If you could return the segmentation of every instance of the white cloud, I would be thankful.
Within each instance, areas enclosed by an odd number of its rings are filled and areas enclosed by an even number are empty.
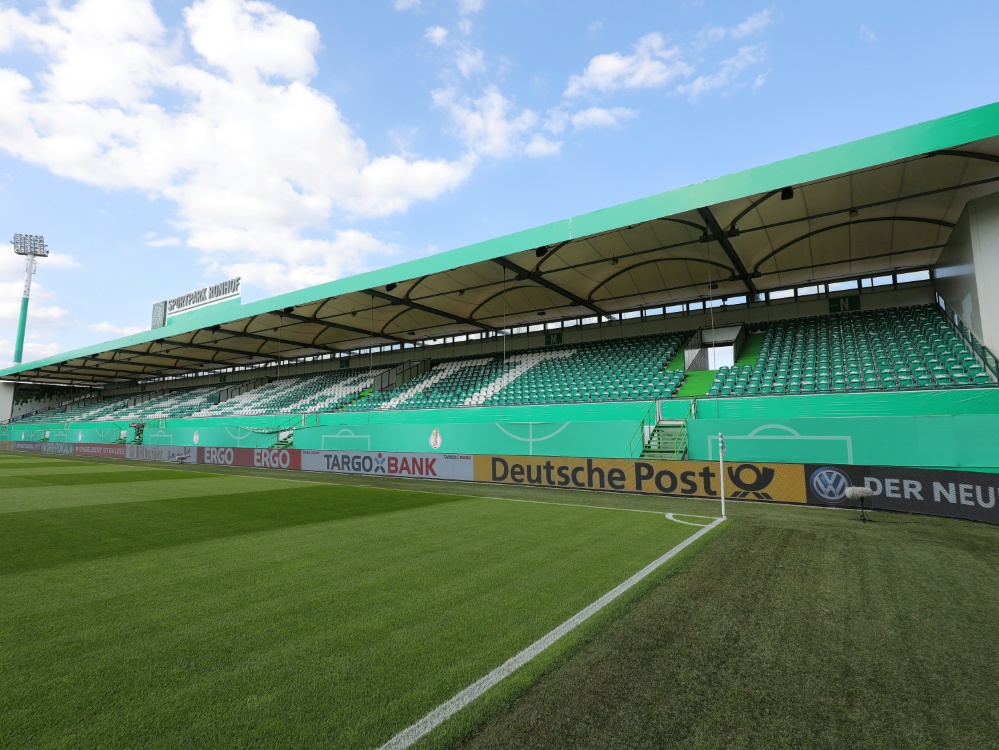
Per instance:
[[[634,118],[639,114],[636,110],[620,107],[616,107],[609,109],[598,107],[593,107],[574,113],[571,117],[571,122],[576,130],[598,127],[614,127],[618,125],[624,120]]]
[[[393,5],[396,11],[404,11],[419,8],[421,4],[421,0],[394,0]]]
[[[54,356],[63,351],[61,346],[57,341],[43,342],[37,341],[29,332],[25,338],[22,360],[26,363]],[[14,340],[0,339],[0,368],[5,369],[13,365]]]
[[[484,51],[480,49],[472,47],[467,47],[458,51],[455,58],[455,63],[458,69],[465,78],[467,78],[476,73],[480,73],[485,71],[485,62]]]
[[[866,42],[872,43],[876,41],[877,37],[875,31],[863,24],[859,28],[859,38]]]
[[[434,26],[426,29],[424,37],[427,41],[436,46],[442,46],[445,42],[449,33],[447,29],[440,26]]]
[[[773,9],[768,8],[751,15],[740,23],[732,27],[714,26],[705,27],[698,34],[698,38],[706,42],[718,42],[727,38],[738,40],[761,32],[773,22]]]
[[[681,50],[678,46],[667,47],[665,37],[656,32],[643,36],[634,47],[634,54],[624,55],[617,52],[598,55],[592,58],[582,74],[571,76],[564,96],[572,97],[591,92],[606,93],[624,89],[658,88],[666,85],[677,79],[691,75],[694,68],[682,59]]]
[[[539,133],[534,133],[524,145],[524,154],[530,157],[541,157],[550,156],[558,154],[561,149],[561,142],[551,140]]]
[[[457,26],[462,33],[467,35],[471,33],[473,26],[471,20],[467,18],[460,20]]]
[[[90,324],[86,327],[90,330],[97,332],[107,336],[116,337],[121,337],[136,334],[148,329],[141,326],[119,326],[106,321],[98,323]]]
[[[319,32],[313,23],[293,17],[266,3],[249,0],[200,0],[185,10],[184,15],[191,45],[210,64],[226,71],[233,80],[255,81],[260,78],[281,77],[293,80],[305,80],[316,73],[315,54],[319,46]]]
[[[570,115],[560,108],[554,108],[548,111],[546,120],[543,125],[544,129],[556,135],[561,135],[566,129],[571,120]]]
[[[604,25],[604,21],[599,19],[591,22],[587,27],[587,32],[591,35],[595,35],[603,29]]]
[[[332,240],[296,240],[296,253],[300,256],[298,263],[288,264],[281,253],[275,252],[270,260],[263,254],[255,258],[240,258],[239,254],[217,254],[215,262],[208,267],[209,272],[223,272],[229,277],[240,276],[245,282],[265,286],[280,292],[302,289],[317,283],[317,279],[361,272],[367,268],[373,258],[383,258],[395,254],[399,248],[381,241],[366,232],[351,229],[336,232]],[[272,244],[291,238],[291,233],[276,228],[263,240]]]
[[[731,31],[731,36],[735,39],[740,39],[760,32],[772,23],[773,19],[773,10],[768,8],[750,16],[746,20],[734,27]]]
[[[67,10],[54,3],[29,15],[10,9],[0,11],[0,50],[21,44],[31,51],[23,71],[0,68],[0,150],[59,175],[103,188],[136,190],[177,204],[175,226],[186,234],[184,241],[224,269],[274,263],[276,270],[243,275],[272,290],[289,288],[288,283],[316,283],[360,270],[390,248],[361,232],[339,232],[329,224],[344,215],[378,217],[405,210],[416,201],[432,200],[467,179],[478,159],[470,153],[453,160],[415,157],[408,154],[372,155],[329,97],[311,87],[320,41],[315,25],[257,0],[196,0],[184,12],[182,29],[166,30],[148,0],[83,0]],[[148,239],[169,246],[177,238]],[[184,53],[186,40],[195,54]],[[321,233],[328,239],[305,239]]]
[[[494,158],[504,158],[521,154],[532,156],[544,156],[556,153],[561,145],[536,132],[541,124],[538,114],[526,108],[518,112],[512,103],[494,86],[490,86],[476,99],[460,96],[453,88],[441,89],[434,92],[434,102],[449,114],[455,134],[476,154]]]
[[[179,237],[168,236],[170,237],[156,238],[151,238],[146,240],[145,243],[147,246],[156,248],[181,246],[182,241]]]
[[[461,15],[471,15],[480,12],[483,8],[486,0],[458,0],[458,10]]]
[[[722,61],[714,73],[699,76],[688,83],[677,86],[676,92],[694,99],[708,92],[727,89],[735,84],[741,72],[747,68],[765,61],[766,57],[766,48],[762,46],[749,46],[740,48],[735,55]]]

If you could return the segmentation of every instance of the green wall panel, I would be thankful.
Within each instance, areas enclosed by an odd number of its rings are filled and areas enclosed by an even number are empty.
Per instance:
[[[654,404],[647,402],[468,408],[335,413],[288,416],[227,417],[216,419],[171,419],[149,422],[144,430],[144,445],[195,445],[203,447],[270,447],[276,443],[282,430],[294,428],[294,449],[381,450],[395,452],[431,452],[431,436],[437,429],[441,442],[438,451],[452,453],[526,455],[534,454],[620,458],[640,456],[643,445],[643,427],[654,422]],[[99,422],[83,424],[32,424],[0,431],[0,440],[42,440],[46,429],[52,442],[114,443],[125,423]],[[128,430],[128,441],[134,437],[133,430]],[[686,406],[676,418],[686,416]]]
[[[727,460],[746,461],[806,463],[827,463],[956,468],[985,468],[999,466],[999,442],[994,438],[999,431],[999,415],[991,414],[934,416],[784,418],[775,413],[761,419],[700,419],[688,421],[689,457],[694,460],[716,460],[718,456],[717,439],[719,432],[725,436]]]
[[[441,452],[473,454],[544,455],[580,455],[611,458],[635,457],[641,453],[643,420],[654,419],[653,404],[631,403],[388,411],[322,414],[309,419],[312,426],[296,430],[294,447],[304,449],[381,450],[399,452],[426,452],[432,450],[431,437],[435,430],[439,431]]]
[[[789,396],[707,398],[697,399],[697,418],[747,419],[771,417],[781,419],[802,417],[883,416],[982,414],[999,414],[999,388],[994,388],[835,394],[824,394]]]

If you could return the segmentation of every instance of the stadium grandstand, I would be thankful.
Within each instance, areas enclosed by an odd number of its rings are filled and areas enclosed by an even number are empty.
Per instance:
[[[733,460],[988,468],[998,464],[981,442],[999,413],[995,348],[999,335],[999,315],[994,296],[999,210],[999,104],[989,106],[437,255],[244,305],[225,303],[171,316],[161,328],[3,370],[3,440],[395,451],[453,450],[473,454],[715,459],[718,433],[725,433]]]
[[[357,750],[726,747],[881,748],[994,747],[998,716],[995,688],[999,507],[999,368],[999,103],[418,260],[243,305],[235,278],[155,304],[151,330],[0,371],[0,638],[0,735],[6,748],[331,747]]]

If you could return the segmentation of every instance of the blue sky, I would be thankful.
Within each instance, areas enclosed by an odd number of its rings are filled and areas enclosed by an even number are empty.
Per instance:
[[[244,278],[244,301],[441,251],[969,108],[999,99],[999,68],[994,59],[994,30],[999,27],[999,4],[992,2],[764,3],[699,1],[382,0],[360,3],[230,0],[89,0],[40,3],[0,1],[0,234],[44,233],[52,251],[34,280],[26,361],[149,327],[151,303],[236,274]],[[9,249],[0,256],[0,367],[11,361],[22,275],[21,264]]]

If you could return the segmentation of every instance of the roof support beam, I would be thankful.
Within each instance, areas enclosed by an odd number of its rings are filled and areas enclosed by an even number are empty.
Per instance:
[[[738,254],[732,245],[727,235],[720,226],[708,207],[698,209],[698,212],[704,220],[710,234],[720,244],[736,270],[736,275],[745,285],[750,293],[756,296],[758,292],[751,278],[749,273]]]
[[[144,352],[138,352],[129,349],[121,350],[123,354],[129,354],[134,355],[125,360],[120,358],[116,361],[128,362],[140,358],[150,358],[167,360],[171,360],[177,363],[185,362],[186,363],[192,363],[198,365],[202,365],[213,362],[211,360],[197,359],[170,354],[162,351],[158,352],[152,352],[151,347]]]
[[[894,204],[899,204],[905,201],[924,198],[949,192],[956,192],[960,190],[977,187],[992,183],[999,182],[999,176],[973,181],[900,196],[896,198],[885,199],[864,204],[856,204],[814,214],[807,214],[791,219],[751,227],[743,230],[739,230],[739,234],[744,235],[756,232],[763,231],[848,213],[854,210],[860,212],[873,208]],[[999,161],[999,157],[995,157],[995,161]]]
[[[260,353],[252,351],[236,350],[214,345],[209,346],[205,344],[179,342],[172,340],[164,340],[164,342],[174,345],[173,348],[177,348],[181,349],[192,348],[213,352],[221,352],[233,354],[247,358],[261,358],[274,361],[282,359],[281,357],[270,354]],[[212,363],[221,364],[210,358],[204,361],[207,364]],[[226,364],[236,364],[227,362]]]
[[[369,289],[364,292],[378,298],[399,305],[407,306],[435,316],[442,317],[470,327],[488,331],[493,331],[494,329],[474,320],[423,305],[412,300],[395,297],[389,294],[373,289]]]
[[[853,259],[822,262],[809,265],[764,272],[760,273],[762,277],[805,270],[880,259],[933,250],[938,250],[944,248],[945,244],[934,244],[926,246],[872,255],[868,255]],[[876,273],[885,273],[897,271],[897,267],[893,266]],[[827,279],[818,283],[826,284],[835,283],[836,279]],[[846,278],[857,278],[856,274],[854,274]],[[868,275],[873,272],[864,272]]]
[[[294,348],[313,349],[327,353],[340,353],[340,350],[334,348],[288,339],[264,336],[258,333],[240,332],[235,332],[220,327],[219,332],[233,334],[232,336],[227,336],[225,340],[243,337],[270,343],[285,344],[290,345]],[[285,354],[279,358],[288,358]]]
[[[380,332],[368,331],[343,324],[319,318],[309,317],[287,312],[283,312],[279,315],[286,317],[305,323],[322,325],[327,327],[341,330],[365,336],[369,336],[386,339],[398,343],[408,343],[404,339]]]
[[[930,157],[937,156],[950,156],[973,159],[978,159],[992,162],[999,163],[999,156],[989,154],[958,149],[946,149],[926,154]]]
[[[512,271],[516,276],[534,283],[558,294],[573,303],[574,306],[586,308],[599,316],[606,316],[605,312],[591,302],[583,299],[544,278],[540,272],[531,272],[504,258],[496,258],[491,261],[507,270]]]
[[[682,262],[692,262],[706,264],[714,266],[729,272],[729,279],[722,280],[738,280],[738,277],[733,274],[733,270],[729,267],[721,263],[706,259],[687,257],[680,258],[653,259],[640,262],[619,270],[595,286],[588,294],[591,298],[597,291],[622,274],[627,273],[643,266],[654,264],[677,261]]]
[[[804,240],[819,234],[838,229],[868,223],[891,222],[910,222],[927,224],[948,229],[953,229],[954,225],[949,222],[921,217],[893,216],[891,217],[882,217],[860,218],[827,226],[805,233],[775,249],[764,257],[756,264],[754,271],[758,272],[761,266],[769,260],[793,245]]]

